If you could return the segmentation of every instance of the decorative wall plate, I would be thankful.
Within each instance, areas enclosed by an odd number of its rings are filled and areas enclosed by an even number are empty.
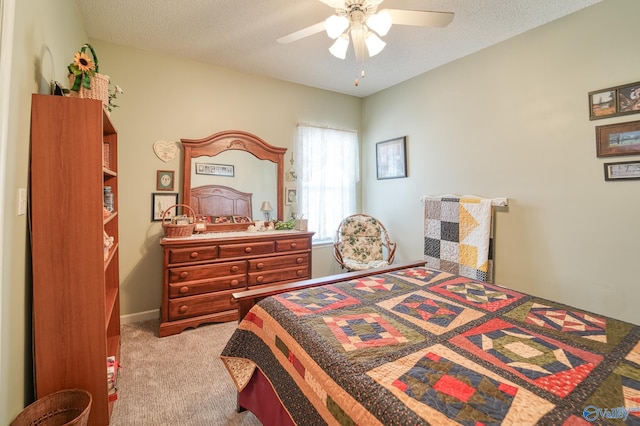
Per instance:
[[[165,162],[171,161],[175,158],[179,151],[179,147],[177,142],[170,141],[170,142],[159,140],[153,144],[153,149],[158,158]]]

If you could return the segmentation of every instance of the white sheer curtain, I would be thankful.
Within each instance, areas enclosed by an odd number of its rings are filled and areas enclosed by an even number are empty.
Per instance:
[[[343,218],[356,212],[356,183],[359,177],[358,132],[302,125],[298,125],[298,135],[296,155],[297,159],[298,187],[297,197],[298,213],[308,219],[308,229],[315,232],[314,242],[332,242],[337,228]]]

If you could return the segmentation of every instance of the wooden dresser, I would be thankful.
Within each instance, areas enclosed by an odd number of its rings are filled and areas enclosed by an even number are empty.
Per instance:
[[[231,232],[202,234],[184,238],[164,238],[160,241],[163,248],[163,290],[159,336],[163,337],[179,333],[185,329],[207,323],[237,320],[238,310],[231,297],[233,292],[310,279],[312,262],[311,252],[313,232],[289,231],[267,231],[263,232]]]

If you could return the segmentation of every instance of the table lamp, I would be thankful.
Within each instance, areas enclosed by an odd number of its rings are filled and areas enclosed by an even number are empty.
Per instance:
[[[270,212],[273,210],[271,205],[270,202],[266,201],[264,201],[261,206],[260,210],[264,212],[265,217],[265,221],[269,222],[270,220]]]

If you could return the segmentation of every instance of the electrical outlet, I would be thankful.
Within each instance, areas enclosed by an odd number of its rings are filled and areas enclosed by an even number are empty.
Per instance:
[[[19,215],[24,215],[26,214],[27,206],[27,192],[26,188],[18,188],[17,213]]]

